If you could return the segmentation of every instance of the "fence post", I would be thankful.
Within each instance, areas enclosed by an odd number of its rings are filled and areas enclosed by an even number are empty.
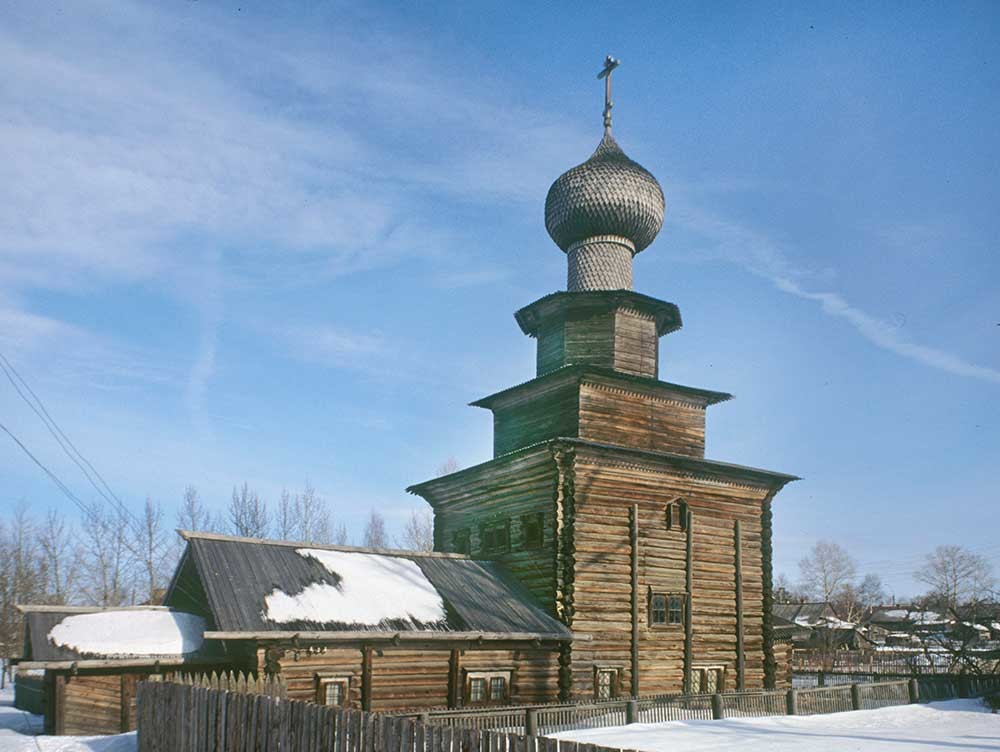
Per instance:
[[[420,714],[418,719],[421,724],[425,725],[429,725],[430,721],[430,714],[425,712]]]
[[[787,715],[794,716],[798,714],[798,690],[794,688],[787,689],[786,698],[786,709]]]
[[[969,676],[965,674],[960,674],[958,677],[958,698],[967,698],[971,696]]]
[[[724,713],[723,700],[722,696],[716,692],[711,698],[711,707],[713,720],[719,720],[725,717]]]
[[[526,726],[525,731],[527,736],[534,737],[538,735],[538,724],[537,709],[533,708],[528,708],[526,711]]]
[[[817,675],[817,686],[821,687],[825,687],[825,682],[826,676],[825,671],[820,670]]]
[[[919,694],[919,685],[916,678],[910,678],[908,681],[908,689],[909,701],[912,705],[920,701]]]
[[[850,690],[852,707],[853,710],[861,710],[860,688],[858,684],[851,684]]]
[[[626,724],[632,724],[637,723],[639,715],[638,701],[634,699],[631,699],[626,702]]]

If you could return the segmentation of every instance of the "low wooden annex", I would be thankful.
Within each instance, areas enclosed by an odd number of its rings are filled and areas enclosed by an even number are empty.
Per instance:
[[[18,662],[18,672],[44,671],[43,709],[46,733],[78,735],[114,734],[135,729],[135,699],[138,681],[168,677],[173,673],[210,671],[225,668],[229,662],[217,646],[203,641],[204,624],[196,617],[162,607],[148,606],[103,609],[97,608],[57,606],[19,606],[24,615],[25,635],[22,657]],[[153,630],[181,633],[177,624],[182,621],[188,622],[189,643],[174,650],[168,645],[152,648],[157,643],[143,640]],[[129,629],[138,623],[138,630]]]
[[[290,697],[369,710],[544,702],[556,700],[559,646],[573,637],[569,629],[538,606],[522,585],[500,566],[458,554],[368,549],[248,539],[185,531],[187,547],[166,597],[166,604],[203,617],[208,625],[204,638],[220,643],[234,669],[283,676]]]

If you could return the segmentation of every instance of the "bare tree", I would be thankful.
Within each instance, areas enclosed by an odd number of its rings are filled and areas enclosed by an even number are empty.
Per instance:
[[[229,521],[233,534],[244,537],[257,538],[268,538],[270,527],[270,517],[266,502],[260,498],[257,492],[249,488],[245,481],[241,488],[234,487],[229,508]]]
[[[400,547],[412,551],[432,551],[434,547],[433,534],[433,518],[428,510],[413,510],[404,527],[402,537],[399,543]]]
[[[438,467],[437,476],[439,477],[451,474],[458,471],[460,469],[459,464],[455,457],[451,456],[443,463]]]
[[[126,605],[135,601],[130,586],[130,575],[135,559],[129,548],[127,537],[132,528],[123,510],[108,510],[95,502],[88,509],[82,524],[83,549],[81,590],[84,600],[89,604],[105,607]]]
[[[25,503],[20,502],[7,525],[0,523],[0,649],[4,658],[9,658],[20,654],[22,638],[22,618],[16,608],[18,604],[36,603],[44,598],[46,574],[44,558],[38,550],[35,526],[29,515]]]
[[[146,602],[155,605],[161,601],[171,562],[170,549],[163,522],[163,511],[161,506],[147,497],[143,509],[142,515],[133,523],[133,540],[138,543],[137,553],[140,558],[137,576]]]
[[[324,499],[318,495],[313,487],[308,482],[303,491],[295,497],[296,503],[296,540],[319,543],[330,543],[332,536],[332,527],[330,515]]]
[[[279,500],[274,522],[274,533],[276,537],[282,540],[292,540],[294,536],[295,522],[295,506],[296,500],[294,500],[288,490],[283,487]]]
[[[927,555],[924,565],[914,574],[915,578],[930,587],[929,597],[939,603],[947,609],[981,600],[988,595],[994,584],[991,566],[988,559],[957,545],[943,545],[936,548],[932,553]]]
[[[869,573],[861,581],[856,583],[850,582],[843,585],[835,595],[834,602],[840,616],[850,622],[858,622],[869,611],[875,606],[883,602],[885,598],[885,592],[880,577],[875,574]]]
[[[45,600],[48,604],[65,605],[71,602],[79,570],[78,561],[80,554],[72,529],[66,519],[53,508],[47,512],[44,523],[38,535],[38,541],[45,564],[47,578]]]
[[[336,525],[331,537],[331,542],[337,545],[349,545],[349,536],[345,523],[341,522]]]
[[[214,528],[216,524],[211,515],[204,505],[197,490],[194,486],[189,485],[185,488],[182,502],[177,514],[177,525],[180,530],[201,531],[208,531]]]
[[[379,512],[372,510],[367,521],[364,536],[364,546],[371,548],[389,548],[389,541],[383,516]]]
[[[809,555],[799,562],[800,573],[802,588],[809,597],[828,602],[833,601],[841,589],[852,582],[856,575],[856,564],[845,549],[838,544],[827,541],[819,541],[814,546]]]

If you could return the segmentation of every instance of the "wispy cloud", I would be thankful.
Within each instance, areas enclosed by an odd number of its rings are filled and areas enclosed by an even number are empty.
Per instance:
[[[832,269],[809,267],[799,262],[777,242],[763,234],[740,224],[712,214],[681,201],[674,218],[710,242],[701,256],[719,258],[738,264],[754,274],[767,279],[780,291],[817,304],[825,314],[846,321],[863,337],[878,347],[919,364],[961,376],[1000,384],[1000,370],[975,364],[947,351],[912,342],[903,337],[898,326],[875,316],[852,304],[840,293],[831,291],[816,291],[811,287],[821,284],[828,287],[835,275]],[[901,234],[910,240],[916,235],[922,238],[939,237],[939,232],[930,233],[924,228],[911,228]]]

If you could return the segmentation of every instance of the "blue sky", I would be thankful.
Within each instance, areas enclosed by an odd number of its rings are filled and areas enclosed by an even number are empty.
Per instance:
[[[380,508],[396,526],[421,502],[403,492],[453,456],[463,467],[490,457],[491,416],[465,403],[531,377],[535,344],[517,330],[512,311],[565,284],[565,258],[544,233],[542,210],[547,187],[562,171],[586,158],[599,140],[603,91],[594,77],[608,51],[625,61],[615,78],[615,135],[625,150],[659,177],[668,202],[664,230],[635,263],[636,289],[679,304],[686,327],[662,341],[662,378],[737,395],[709,412],[708,456],[801,475],[775,502],[776,568],[794,577],[798,559],[817,538],[836,540],[901,596],[917,590],[910,575],[924,553],[940,543],[960,542],[1000,563],[1000,512],[995,475],[1000,459],[1000,271],[999,6],[994,3],[382,4],[106,0],[102,2],[5,2],[0,15],[0,346],[119,495],[136,505],[147,495],[174,506],[189,483],[221,510],[233,485],[246,480],[269,498],[310,481],[356,534],[369,508]],[[88,499],[85,481],[11,389],[0,389],[1,420],[81,496]],[[0,446],[4,505],[71,507],[8,440]]]

